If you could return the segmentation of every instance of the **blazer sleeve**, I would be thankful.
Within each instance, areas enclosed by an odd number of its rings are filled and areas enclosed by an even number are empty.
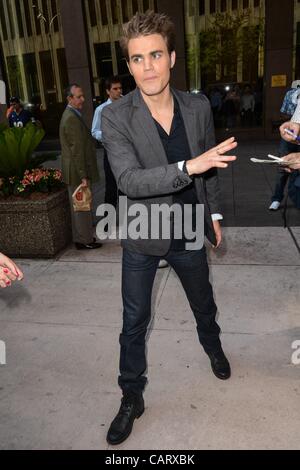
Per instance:
[[[66,139],[68,143],[71,155],[71,163],[75,168],[76,172],[79,176],[82,179],[87,177],[87,174],[85,158],[85,138],[83,126],[79,119],[76,116],[72,117],[66,122],[65,129],[65,133]]]
[[[106,107],[102,114],[102,142],[108,154],[108,158],[119,189],[130,198],[134,199],[152,197],[171,194],[179,191],[192,182],[191,178],[180,170],[177,163],[145,169],[141,165],[133,142],[130,140],[122,123],[111,107]]]
[[[206,194],[211,214],[221,213],[220,202],[219,204],[220,194],[220,188],[219,181],[218,172],[217,168],[213,168],[203,174],[203,178],[206,190]],[[205,142],[205,151],[209,150],[216,145],[215,138],[214,123],[211,109],[209,104],[207,100],[207,105],[208,109],[207,113],[208,117],[206,129]]]

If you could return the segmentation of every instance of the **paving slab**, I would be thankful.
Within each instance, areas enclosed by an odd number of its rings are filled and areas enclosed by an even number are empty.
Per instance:
[[[120,264],[122,257],[122,249],[119,240],[106,240],[102,242],[102,247],[98,249],[94,250],[77,250],[74,245],[70,245],[59,257],[59,261],[78,262],[84,262],[115,263]]]
[[[0,449],[75,449],[144,450],[249,449],[299,449],[299,371],[300,365],[292,364],[293,343],[300,339],[299,314],[300,295],[299,252],[289,232],[279,228],[248,229],[238,227],[224,230],[227,247],[223,247],[224,253],[210,253],[210,271],[219,310],[219,322],[222,328],[222,344],[232,366],[232,379],[220,382],[212,373],[208,359],[198,341],[193,317],[181,286],[174,272],[169,268],[158,271],[153,292],[153,310],[155,314],[147,346],[149,383],[145,392],[146,411],[136,423],[131,437],[119,447],[109,447],[105,439],[111,421],[118,409],[121,395],[117,383],[122,306],[120,290],[121,264],[117,245],[90,252],[66,251],[58,260],[46,261],[19,260],[26,274],[24,281],[0,292],[0,339],[6,343],[7,364],[0,367]],[[291,229],[296,236],[300,235],[297,226]]]
[[[77,326],[58,326],[29,323],[24,325],[9,323],[2,324],[1,335],[7,346],[7,364],[1,368],[0,409],[0,449],[72,449],[79,436],[87,429],[93,429],[94,449],[107,448],[103,425],[106,430],[112,413],[105,397],[112,393],[118,402],[116,382],[118,363],[118,341],[119,329]],[[91,440],[85,448],[93,447]]]
[[[291,351],[291,342],[295,336],[291,331],[272,336],[223,335],[223,341],[232,365],[233,376],[230,380],[223,382],[215,378],[211,372],[207,358],[200,348],[195,336],[187,332],[154,331],[149,342],[149,384],[145,395],[146,409],[144,416],[136,423],[134,432],[127,442],[119,446],[119,450],[136,449],[273,449],[300,448],[297,432],[300,415],[298,404],[300,394],[299,379],[299,366],[293,366],[290,361]],[[300,337],[298,328],[295,337]]]
[[[293,234],[299,247],[300,247],[300,227],[291,227],[292,234]]]
[[[265,332],[270,333],[277,332],[284,328],[296,327],[299,323],[300,287],[300,267],[229,266],[212,266],[210,271],[215,300],[218,307],[218,322],[224,332],[229,332],[249,334]],[[195,320],[179,280],[175,273],[171,271],[156,313],[155,327],[161,329],[181,328],[185,330],[195,330]]]
[[[246,265],[250,264],[267,265],[300,265],[300,257],[296,246],[292,239],[288,230],[281,227],[223,227],[223,240],[222,244],[218,250],[208,250],[208,256],[209,262],[213,264],[242,264]]]
[[[128,440],[113,450],[166,449],[276,449],[299,448],[298,428],[300,413],[298,405],[300,393],[298,367],[291,364],[291,343],[300,336],[300,328],[280,331],[273,335],[242,335],[224,334],[222,340],[232,365],[232,378],[224,383],[212,375],[207,357],[200,346],[194,333],[177,329],[170,331],[153,330],[148,345],[148,384],[145,395],[146,410],[141,419],[135,422],[134,431]],[[120,392],[116,383],[117,370],[118,330],[113,328],[100,328],[41,325],[27,325],[20,330],[17,324],[7,324],[3,330],[8,347],[8,363],[2,371],[2,384],[0,392],[0,449],[107,449],[105,438],[108,427],[119,406]]]
[[[120,326],[122,317],[121,282],[121,263],[53,262],[36,280],[25,279],[23,283],[16,284],[10,289],[6,289],[0,296],[0,323],[4,320],[19,322],[29,322],[59,324],[68,324]],[[153,306],[159,301],[168,270],[158,270],[153,290]]]

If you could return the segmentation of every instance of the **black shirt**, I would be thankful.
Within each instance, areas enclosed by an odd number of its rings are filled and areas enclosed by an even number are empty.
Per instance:
[[[169,164],[177,163],[182,161],[191,159],[191,155],[185,128],[179,105],[175,97],[173,95],[174,103],[174,116],[172,122],[170,133],[169,136],[167,133],[159,123],[154,119],[162,143],[168,160]],[[196,205],[198,201],[193,181],[192,183],[178,192],[174,193],[173,198],[173,202],[181,205],[188,204]],[[171,249],[178,250],[185,249],[185,244],[187,241],[191,242],[191,240],[186,240],[184,237],[184,230],[182,240],[177,240],[172,237]],[[193,217],[193,230],[195,230],[195,217]]]

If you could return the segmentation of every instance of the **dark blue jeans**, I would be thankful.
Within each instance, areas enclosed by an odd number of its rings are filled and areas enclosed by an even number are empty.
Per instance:
[[[289,177],[289,173],[285,172],[282,168],[278,167],[276,181],[274,192],[272,196],[272,202],[277,201],[281,202],[283,200],[285,187]],[[279,147],[279,156],[282,157],[290,153],[299,152],[299,145],[288,142],[283,139],[281,139]]]
[[[123,391],[143,392],[147,379],[144,375],[147,367],[145,344],[147,328],[151,319],[151,297],[154,280],[160,257],[135,253],[124,249],[123,254],[122,287],[123,307],[123,328],[120,337],[121,352],[120,357],[120,369],[119,384]],[[205,248],[199,251],[170,251],[164,258],[176,272],[182,284],[195,317],[199,341],[207,353],[220,351],[221,347],[219,336],[221,330],[215,320],[217,309],[213,296],[212,288],[210,282]]]

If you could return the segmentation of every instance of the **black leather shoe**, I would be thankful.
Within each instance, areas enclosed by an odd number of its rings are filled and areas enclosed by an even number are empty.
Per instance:
[[[94,242],[88,243],[90,244],[75,243],[76,248],[79,250],[81,250],[88,249],[88,250],[100,248],[102,247],[102,245],[101,243],[97,243],[93,241]]]
[[[131,433],[134,421],[137,417],[137,419],[143,414],[144,410],[144,401],[142,395],[131,393],[126,393],[123,397],[121,401],[121,406],[118,413],[112,422],[107,435],[107,442],[112,445],[117,445],[123,442]]]
[[[229,379],[231,375],[231,372],[230,365],[223,351],[221,349],[221,351],[214,353],[208,353],[211,363],[212,370],[216,377],[223,380]]]

